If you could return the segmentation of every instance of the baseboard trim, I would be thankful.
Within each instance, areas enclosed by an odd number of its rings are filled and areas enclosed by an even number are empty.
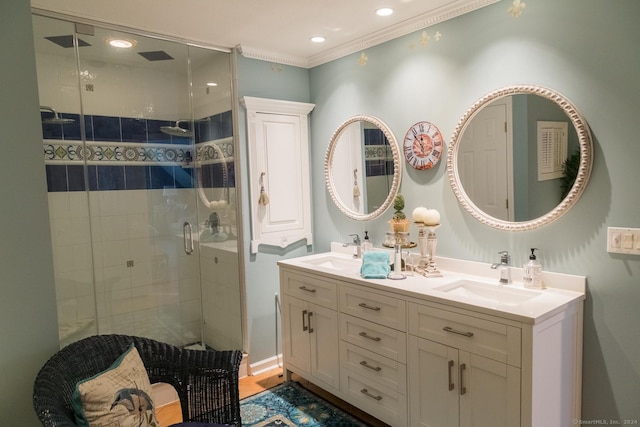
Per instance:
[[[282,368],[282,356],[281,354],[253,363],[249,363],[249,355],[244,354],[240,369],[239,376],[241,378],[248,376],[255,376],[273,369]]]

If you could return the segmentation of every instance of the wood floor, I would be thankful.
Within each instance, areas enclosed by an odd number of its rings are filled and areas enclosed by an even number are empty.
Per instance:
[[[268,389],[284,382],[283,370],[278,368],[258,375],[244,377],[239,380],[239,389],[240,399],[253,395]],[[305,380],[297,375],[293,374],[292,379],[298,382],[304,387],[346,412],[370,426],[375,427],[389,427],[388,425],[376,419],[338,398],[330,394]]]

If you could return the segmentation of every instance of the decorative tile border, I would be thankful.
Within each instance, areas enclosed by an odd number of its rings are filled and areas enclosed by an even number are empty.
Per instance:
[[[365,161],[369,161],[380,160],[387,161],[394,158],[390,148],[388,144],[383,145],[365,145],[364,148]]]
[[[188,164],[193,160],[192,147],[182,145],[138,143],[106,142],[87,142],[85,146],[79,141],[45,140],[43,143],[45,164],[83,164],[86,159],[87,164],[122,164],[131,165],[160,164]],[[217,141],[211,141],[196,145],[196,161],[204,164],[221,162],[233,162],[234,151],[232,137]]]

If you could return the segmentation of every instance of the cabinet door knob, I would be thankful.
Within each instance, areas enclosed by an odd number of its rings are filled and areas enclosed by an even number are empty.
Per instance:
[[[311,318],[313,314],[313,312],[309,312],[308,315],[308,321],[309,329],[309,333],[313,333],[314,331],[314,330],[311,325]]]
[[[454,361],[453,360],[449,360],[448,363],[448,382],[449,382],[448,386],[448,390],[450,391],[454,390],[455,385],[454,384],[452,380],[452,369],[454,365]]]
[[[463,380],[463,376],[464,372],[466,369],[466,364],[461,364],[460,367],[460,395],[462,395],[466,394],[466,388],[464,385]]]
[[[305,323],[305,318],[307,314],[307,310],[303,310],[302,313],[302,323],[303,331],[307,331],[308,329],[307,325]]]

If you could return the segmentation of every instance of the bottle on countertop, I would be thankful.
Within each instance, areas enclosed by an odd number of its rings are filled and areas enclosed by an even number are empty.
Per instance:
[[[531,255],[529,256],[529,260],[523,267],[523,281],[524,287],[538,289],[543,289],[542,274],[542,265],[538,261],[534,251],[538,248],[531,248]]]
[[[365,234],[364,239],[362,245],[362,252],[371,251],[373,250],[373,245],[370,240],[368,235],[368,231],[365,231]]]

